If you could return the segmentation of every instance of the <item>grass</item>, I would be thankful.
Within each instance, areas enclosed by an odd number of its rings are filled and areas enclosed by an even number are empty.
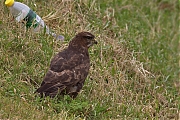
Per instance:
[[[44,1],[38,0],[34,1],[20,0],[29,6],[41,16],[45,16],[52,12],[56,19],[44,17],[47,24],[57,33],[63,34],[66,37],[64,42],[55,41],[53,37],[41,33],[36,34],[29,30],[26,31],[22,25],[12,20],[12,17],[7,7],[4,6],[4,1],[0,0],[0,4],[1,13],[0,20],[0,104],[0,119],[63,119],[76,119],[80,120],[85,119],[89,120],[110,119],[170,119],[177,120],[180,115],[180,100],[179,61],[179,56],[178,52],[180,32],[179,31],[179,18],[178,14],[179,6],[179,2],[175,0],[157,0],[153,1],[133,0],[123,0],[125,1],[115,0],[106,1],[86,0],[82,1],[78,0],[72,1]],[[43,100],[33,94],[41,82],[49,66],[50,59],[59,51],[63,49],[67,46],[69,41],[76,33],[81,31],[89,31],[94,33],[99,44],[91,48],[90,52],[91,60],[91,67],[89,75],[81,92],[75,100],[71,100],[67,95],[61,100],[47,98]]]

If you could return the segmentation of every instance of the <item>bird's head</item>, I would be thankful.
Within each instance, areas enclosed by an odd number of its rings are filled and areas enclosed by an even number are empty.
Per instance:
[[[97,41],[95,40],[95,36],[92,34],[88,32],[81,32],[79,33],[72,39],[71,44],[72,45],[75,47],[81,47],[88,48],[94,44],[97,44]]]

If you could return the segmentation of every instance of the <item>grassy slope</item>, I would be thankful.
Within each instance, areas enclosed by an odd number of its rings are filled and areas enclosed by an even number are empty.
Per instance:
[[[37,0],[34,4],[25,0],[23,2],[27,4],[36,11],[39,15],[44,16],[51,12],[60,9],[58,13],[59,18],[46,23],[57,32],[64,34],[66,38],[65,42],[54,41],[52,37],[41,34],[35,34],[30,31],[25,32],[20,24],[13,22],[8,10],[1,1],[0,7],[1,11],[0,22],[0,54],[0,116],[1,119],[76,119],[132,119],[153,118],[157,119],[162,118],[177,119],[178,112],[180,108],[179,87],[179,67],[178,62],[179,58],[178,53],[179,36],[178,27],[178,7],[176,1],[172,1],[163,3],[159,1],[151,2],[144,2],[141,0],[123,0],[125,1],[116,0],[95,2],[94,0],[82,2],[64,2],[60,4],[60,2],[47,2]],[[41,100],[33,94],[33,93],[40,83],[48,68],[51,57],[57,52],[67,46],[68,41],[78,32],[84,30],[93,32],[97,37],[99,44],[91,49],[90,52],[92,63],[91,71],[80,95],[74,101],[67,97],[60,101],[48,99]]]

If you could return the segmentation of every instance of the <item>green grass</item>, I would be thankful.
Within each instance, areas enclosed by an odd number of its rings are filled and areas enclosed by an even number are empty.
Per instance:
[[[80,1],[78,0],[65,2],[57,1],[46,1],[38,0],[34,1],[20,0],[29,6],[41,16],[45,16],[52,12],[59,19],[45,19],[47,24],[57,33],[65,35],[65,42],[56,41],[53,37],[46,35],[40,33],[36,34],[29,30],[25,31],[24,27],[20,24],[12,21],[12,17],[7,7],[4,6],[4,1],[0,0],[0,7],[1,11],[0,20],[0,109],[0,119],[38,119],[42,120],[49,119],[65,119],[70,120],[76,119],[80,120],[85,119],[89,120],[130,119],[172,119],[176,120],[180,114],[180,101],[179,60],[179,39],[180,35],[179,30],[179,2],[175,0],[157,0],[153,1],[133,0],[116,0],[104,1],[88,0]],[[74,101],[67,96],[60,100],[47,98],[41,99],[33,93],[40,84],[49,66],[49,63],[54,54],[63,49],[67,46],[69,41],[74,35],[81,31],[89,31],[94,33],[99,44],[90,48],[91,65],[91,69],[82,91]]]

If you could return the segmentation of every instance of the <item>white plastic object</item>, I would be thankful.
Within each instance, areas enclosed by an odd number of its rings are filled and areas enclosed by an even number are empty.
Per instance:
[[[39,32],[43,30],[47,33],[45,34],[49,34],[56,38],[58,40],[64,40],[64,36],[60,35],[56,35],[55,33],[51,32],[49,28],[44,22],[41,18],[40,16],[39,16],[26,5],[22,3],[18,2],[14,2],[14,0],[6,0],[5,4],[9,7],[10,11],[10,12],[14,17],[17,22],[24,21],[26,22],[26,27],[28,28],[32,27],[34,28],[34,32]]]

